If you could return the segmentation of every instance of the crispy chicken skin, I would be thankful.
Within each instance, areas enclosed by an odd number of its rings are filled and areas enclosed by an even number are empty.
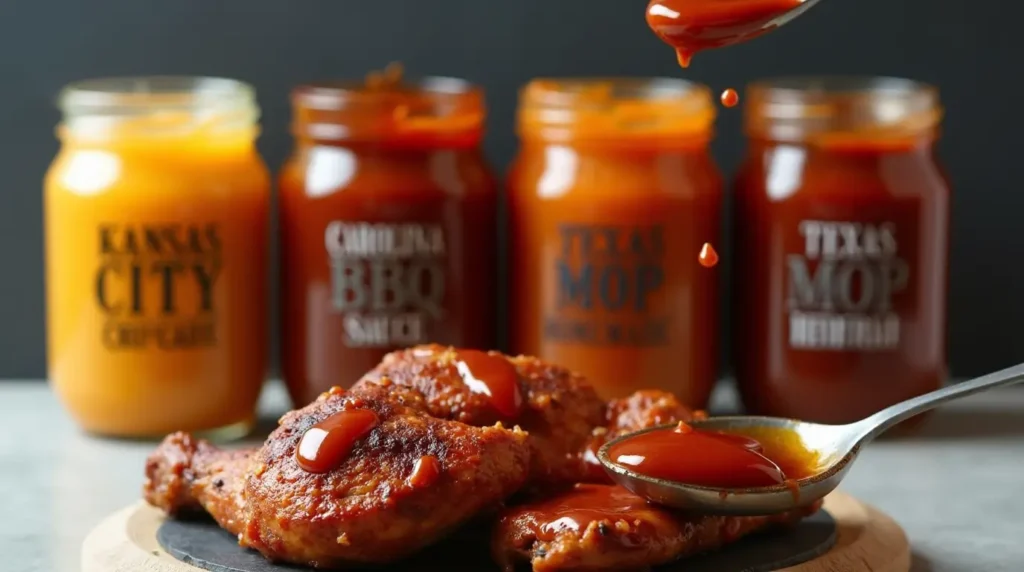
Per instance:
[[[519,419],[504,422],[517,425],[529,434],[528,440],[532,451],[530,485],[534,487],[564,486],[584,479],[589,470],[581,458],[594,429],[606,424],[606,405],[583,377],[564,368],[530,357],[516,357],[502,356],[513,364],[517,370],[524,407]],[[421,394],[431,415],[478,426],[487,426],[500,420],[486,395],[474,392],[463,379],[457,367],[458,359],[455,349],[430,344],[388,354],[379,366],[365,376],[352,390],[356,392],[369,385],[406,387]]]
[[[242,494],[249,464],[255,450],[224,451],[188,434],[179,432],[169,435],[149,457],[146,464],[146,480],[144,486],[144,499],[171,515],[203,509],[209,513],[221,527],[236,535],[242,531],[244,523],[244,502]]]
[[[578,528],[571,525],[550,526],[551,514],[546,508],[552,499],[507,509],[501,516],[492,536],[492,554],[503,570],[509,572],[515,569],[517,562],[529,562],[535,572],[603,570],[643,570],[691,555],[719,548],[754,532],[776,525],[793,524],[817,511],[821,505],[773,516],[747,517],[702,516],[690,515],[649,504],[624,489],[607,485],[581,485],[589,488],[614,490],[614,494],[636,499],[636,505],[627,511],[594,515],[583,512],[582,516],[594,519],[582,522]]]
[[[691,421],[694,417],[694,413],[679,401],[675,395],[658,390],[646,390],[637,392],[626,398],[614,400],[609,403],[607,410],[608,439],[649,428],[684,421]]]
[[[307,407],[286,414],[261,449],[247,459],[242,454],[219,451],[204,442],[179,434],[168,437],[147,463],[146,499],[172,513],[197,503],[220,511],[212,515],[228,530],[240,534],[240,544],[259,550],[267,559],[322,567],[335,567],[353,563],[386,563],[402,558],[430,544],[460,524],[489,509],[498,509],[502,501],[524,485],[528,472],[529,454],[525,433],[496,427],[480,428],[435,418],[404,404],[381,387],[363,388],[358,394],[332,390]],[[299,467],[294,455],[299,439],[308,428],[338,412],[353,409],[369,409],[376,413],[381,423],[359,442],[340,467],[326,474],[308,473]],[[417,461],[426,455],[436,458],[441,471],[431,483],[414,485],[409,480]],[[222,502],[222,490],[242,488],[238,502]],[[211,484],[220,478],[225,481],[221,489]],[[245,462],[245,470],[235,470]]]

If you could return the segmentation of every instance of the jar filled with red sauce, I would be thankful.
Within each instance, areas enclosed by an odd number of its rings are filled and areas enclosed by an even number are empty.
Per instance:
[[[644,387],[673,391],[691,407],[705,406],[716,377],[718,337],[718,272],[704,267],[696,260],[704,243],[716,241],[720,231],[721,177],[708,149],[716,112],[708,88],[681,80],[596,79],[592,80],[535,80],[522,91],[518,122],[521,150],[511,172],[509,188],[512,344],[514,351],[539,356],[585,374],[605,398],[623,396]]]
[[[479,89],[459,79],[431,78],[409,83],[393,68],[360,82],[306,85],[293,91],[295,149],[280,175],[282,362],[284,377],[295,403],[305,404],[333,385],[349,386],[393,349],[431,342],[468,347],[491,348],[494,325],[497,184],[480,151],[485,116],[484,97]]]
[[[950,193],[948,182],[934,152],[942,114],[937,89],[910,80],[881,78],[792,78],[753,84],[746,96],[745,127],[750,145],[735,187],[735,372],[749,412],[829,423],[852,422],[895,403],[939,388],[946,379],[946,318]]]

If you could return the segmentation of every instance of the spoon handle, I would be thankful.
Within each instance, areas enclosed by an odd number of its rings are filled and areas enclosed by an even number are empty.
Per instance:
[[[1024,382],[1024,363],[1012,367],[910,399],[885,409],[857,423],[862,430],[862,436],[858,441],[867,443],[894,426],[914,416],[937,407],[947,402],[998,387]]]

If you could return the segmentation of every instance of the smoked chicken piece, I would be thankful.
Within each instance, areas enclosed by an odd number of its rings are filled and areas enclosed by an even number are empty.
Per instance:
[[[691,410],[681,403],[675,395],[657,390],[645,390],[637,392],[626,398],[613,400],[607,405],[605,425],[594,428],[586,448],[582,452],[583,469],[586,473],[576,480],[580,482],[603,483],[611,484],[611,480],[607,475],[598,459],[598,451],[606,443],[622,435],[658,426],[693,420],[695,415]]]
[[[430,345],[391,353],[372,371],[353,387],[355,394],[371,384],[391,389],[397,386],[411,389],[421,394],[431,415],[477,426],[487,426],[499,421],[508,426],[518,426],[527,432],[531,450],[530,485],[535,488],[570,485],[585,478],[589,471],[583,460],[583,453],[591,439],[593,430],[606,425],[606,405],[583,377],[565,368],[530,357],[509,357],[496,352],[487,353]],[[495,386],[505,369],[511,363],[512,383],[519,398],[518,411],[495,403],[495,389],[482,387],[489,377]]]
[[[622,435],[658,426],[678,423],[680,421],[690,421],[697,417],[695,413],[680,402],[674,394],[656,390],[644,390],[622,399],[613,400],[608,404],[607,415],[608,420],[607,431],[608,440]]]
[[[212,516],[221,527],[236,535],[241,533],[245,522],[245,507],[242,494],[250,462],[256,449],[225,451],[186,433],[170,434],[149,457],[146,464],[146,480],[144,486],[144,497],[147,502],[171,515],[204,510]]]
[[[395,561],[414,553],[480,513],[499,508],[503,500],[522,487],[528,475],[530,452],[524,432],[496,427],[475,427],[426,415],[417,395],[389,392],[383,387],[366,387],[357,393],[333,389],[308,407],[287,413],[262,447],[252,455],[219,451],[207,444],[179,434],[168,438],[147,462],[146,499],[170,513],[195,504],[220,510],[212,515],[230,531],[239,533],[240,544],[257,550],[270,560],[326,568],[350,565],[354,563],[379,564]],[[296,449],[305,431],[342,411],[371,410],[378,421],[329,472],[315,473],[302,469],[296,458]],[[437,471],[415,471],[425,458]],[[222,502],[223,490],[243,491]]]
[[[580,484],[568,492],[529,504],[508,509],[501,515],[492,538],[492,555],[504,571],[511,572],[519,561],[527,561],[535,572],[602,570],[642,570],[732,543],[744,536],[771,526],[793,524],[817,511],[821,504],[775,516],[735,517],[690,515],[651,504],[623,488],[609,485]]]

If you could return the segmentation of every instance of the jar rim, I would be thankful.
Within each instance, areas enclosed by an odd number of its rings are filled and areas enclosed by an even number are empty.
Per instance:
[[[679,78],[663,77],[594,77],[555,78],[536,78],[521,88],[521,96],[528,103],[551,105],[576,105],[589,103],[592,105],[608,105],[613,99],[621,99],[649,101],[677,100],[681,97],[707,88],[703,84]],[[598,93],[595,88],[601,88],[604,92]],[[584,97],[590,96],[589,102]]]
[[[382,98],[392,98],[427,97],[439,100],[451,99],[455,100],[470,97],[480,97],[483,91],[480,87],[465,79],[443,76],[427,76],[411,81],[407,81],[379,88],[370,88],[364,80],[327,80],[302,84],[293,89],[292,94],[293,102],[314,110],[325,111],[339,111],[358,103],[370,103],[378,101]]]
[[[803,140],[819,136],[837,135],[870,138],[891,138],[934,133],[943,116],[938,89],[930,84],[911,79],[881,76],[790,76],[759,80],[749,85],[746,93],[745,124],[749,134],[780,140]]]
[[[486,109],[482,87],[464,79],[442,76],[428,76],[408,80],[399,75],[375,84],[367,80],[344,80],[312,82],[295,87],[292,91],[293,117],[292,132],[298,138],[327,142],[351,142],[360,141],[419,147],[473,146],[478,144],[482,138]]]
[[[780,93],[822,94],[882,92],[893,93],[904,93],[934,91],[933,85],[917,80],[893,76],[841,75],[826,75],[824,76],[780,76],[758,80],[750,84],[750,89],[760,89],[773,90]]]
[[[62,89],[59,98],[59,104],[65,113],[84,113],[107,110],[114,107],[128,109],[193,109],[213,107],[221,108],[249,106],[255,104],[255,91],[252,86],[239,80],[221,77],[189,76],[125,76],[88,79],[70,83]]]
[[[716,113],[709,88],[703,84],[678,78],[659,77],[579,77],[575,78],[540,78],[532,80],[520,90],[518,122],[520,136],[554,140],[646,139],[683,138],[709,138]]]
[[[190,76],[126,76],[82,80],[65,86],[61,91],[57,103],[64,117],[58,131],[59,137],[85,141],[117,139],[175,139],[183,137],[217,137],[242,135],[246,138],[254,138],[258,130],[256,126],[260,113],[253,87],[245,82],[229,78]]]

